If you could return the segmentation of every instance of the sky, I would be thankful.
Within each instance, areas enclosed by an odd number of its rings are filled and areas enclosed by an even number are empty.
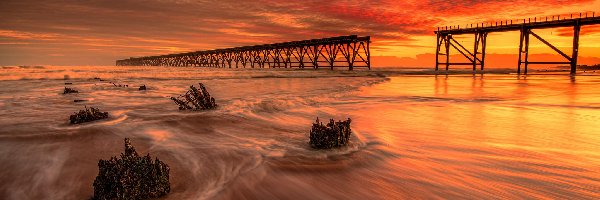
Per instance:
[[[113,65],[117,59],[241,46],[347,35],[371,36],[372,43],[371,48],[373,66],[433,67],[436,37],[432,32],[438,27],[458,25],[465,26],[472,23],[493,23],[497,21],[559,15],[567,16],[572,13],[600,14],[600,0],[538,0],[534,1],[518,0],[469,0],[345,1],[281,1],[271,0],[253,1],[227,0],[213,1],[191,0],[0,0],[0,65]],[[492,33],[488,36],[487,65],[502,67],[517,64],[519,32]],[[580,47],[580,60],[582,64],[600,64],[600,26],[588,26],[582,28]],[[572,45],[572,27],[534,31],[570,55]],[[533,58],[551,60],[563,58],[539,41],[531,41],[531,53]],[[467,46],[473,46],[473,35],[456,38]],[[457,54],[452,59],[461,60]]]

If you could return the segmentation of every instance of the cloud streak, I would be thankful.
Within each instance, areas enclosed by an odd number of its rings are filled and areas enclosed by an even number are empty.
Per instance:
[[[564,1],[560,0],[522,1],[518,0],[498,1],[483,1],[479,0],[463,1],[453,0],[363,1],[350,0],[344,1],[285,1],[267,0],[253,1],[155,0],[91,0],[87,1],[69,0],[40,1],[34,0],[3,0],[0,4],[0,12],[4,18],[0,22],[0,65],[27,64],[34,60],[43,64],[85,65],[112,64],[115,59],[148,54],[160,54],[277,42],[353,34],[373,36],[374,54],[406,56],[412,56],[431,51],[434,42],[422,38],[431,36],[434,27],[510,18],[517,18],[564,13],[566,8],[579,12],[579,8],[586,8],[590,5],[600,5],[597,1]],[[44,63],[43,55],[63,55],[60,59],[52,58],[53,63]],[[596,35],[597,29],[584,31],[590,35]],[[103,58],[107,61],[96,63]]]

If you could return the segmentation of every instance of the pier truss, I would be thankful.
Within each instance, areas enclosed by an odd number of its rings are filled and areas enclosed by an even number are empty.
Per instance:
[[[521,66],[524,66],[524,73],[527,74],[528,65],[533,64],[565,64],[570,66],[570,73],[575,75],[576,71],[579,46],[579,40],[580,30],[582,26],[600,24],[600,18],[593,13],[578,14],[580,15],[560,16],[553,16],[542,18],[534,18],[519,20],[509,20],[493,23],[489,23],[471,24],[465,27],[456,26],[446,27],[439,27],[437,31],[434,31],[437,37],[436,48],[436,61],[435,70],[438,71],[440,65],[445,67],[447,72],[450,65],[467,65],[472,67],[474,74],[479,66],[481,71],[484,71],[485,62],[487,37],[489,33],[515,31],[520,31],[519,57],[517,73],[521,74]],[[563,27],[573,27],[573,42],[572,51],[569,55],[558,48],[534,32],[534,30],[553,28],[560,28]],[[531,36],[543,43],[566,59],[562,62],[534,61],[529,61],[529,45]],[[474,35],[474,44],[472,49],[468,49],[463,45],[453,38],[453,35],[466,35],[469,34]],[[465,57],[470,62],[450,62],[450,49],[451,47]],[[440,61],[440,56],[445,57],[444,61]]]
[[[352,71],[355,68],[365,68],[370,69],[371,64],[370,59],[370,36],[360,37],[354,35],[337,37],[297,41],[251,46],[211,50],[155,56],[132,58],[116,61],[116,66],[191,66],[225,68],[328,68],[332,69],[336,68],[347,68]]]

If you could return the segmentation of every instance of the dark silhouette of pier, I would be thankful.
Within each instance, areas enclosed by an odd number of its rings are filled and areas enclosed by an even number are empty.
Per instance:
[[[474,74],[477,70],[477,66],[480,66],[480,70],[483,72],[485,64],[486,49],[487,37],[489,33],[513,31],[520,31],[519,57],[517,73],[521,74],[521,66],[524,65],[524,74],[527,74],[528,65],[533,64],[566,64],[570,66],[570,73],[575,75],[576,71],[579,46],[579,40],[580,30],[582,26],[600,24],[600,18],[593,13],[579,13],[578,15],[562,16],[552,16],[540,18],[531,18],[520,20],[508,20],[492,23],[471,24],[465,27],[456,26],[446,27],[440,27],[434,32],[437,36],[436,49],[436,64],[435,69],[437,72],[440,65],[445,66],[447,72],[450,65],[472,65]],[[561,27],[573,27],[573,42],[572,51],[570,55],[560,50],[549,42],[545,40],[539,35],[532,31],[538,29],[557,28]],[[533,36],[565,58],[565,62],[529,61],[529,50],[530,36]],[[453,35],[464,35],[467,34],[474,34],[474,46],[472,52],[453,38]],[[450,47],[456,50],[470,61],[468,62],[450,62]],[[440,55],[445,56],[445,62],[440,62]]]
[[[355,68],[365,68],[370,69],[371,64],[370,59],[370,36],[360,37],[353,35],[345,36],[278,43],[202,51],[174,54],[133,58],[115,61],[117,66],[188,66],[230,68],[317,68],[347,68],[352,71]]]

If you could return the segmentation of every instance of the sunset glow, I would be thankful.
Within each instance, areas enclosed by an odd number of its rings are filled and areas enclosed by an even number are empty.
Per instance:
[[[156,55],[269,43],[354,34],[372,36],[373,66],[432,67],[436,41],[433,32],[437,27],[452,26],[465,26],[475,23],[493,23],[503,20],[520,20],[528,18],[562,15],[566,17],[573,13],[600,14],[600,1],[595,0],[575,1],[363,1],[324,2],[320,1],[295,1],[291,2],[269,1],[242,2],[236,1],[170,1],[150,0],[141,4],[136,0],[117,1],[110,3],[103,1],[85,1],[41,2],[29,0],[16,1],[10,0],[0,2],[0,8],[3,18],[0,22],[0,65],[44,64],[63,65],[113,65],[114,60],[137,56]],[[518,32],[493,33],[488,40],[489,65],[499,67],[513,67],[517,61],[513,59],[507,62],[504,57],[514,57],[518,51]],[[580,64],[600,63],[600,26],[587,26],[582,29],[580,56]],[[540,35],[560,48],[569,49],[572,44],[572,30],[563,28],[539,31]],[[531,53],[541,56],[561,58],[550,49],[532,40]],[[472,37],[460,40],[466,43],[472,42]]]

